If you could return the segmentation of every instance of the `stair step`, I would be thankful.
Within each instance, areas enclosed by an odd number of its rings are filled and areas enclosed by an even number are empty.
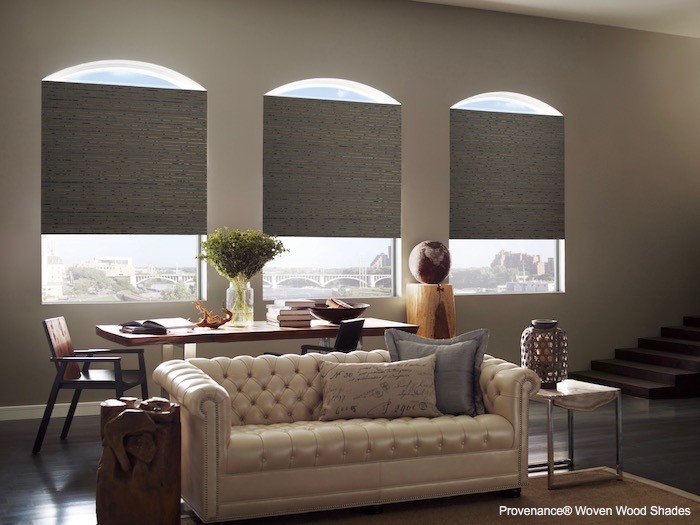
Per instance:
[[[700,327],[700,315],[695,315],[691,316],[684,316],[683,318],[683,322],[684,326],[687,326]]]
[[[638,346],[641,348],[645,348],[684,354],[700,356],[700,341],[696,341],[690,340],[665,337],[647,337],[647,338],[638,338]]]
[[[697,341],[700,341],[700,327],[688,326],[674,326],[670,327],[662,327],[660,335],[664,337]]]
[[[650,399],[658,399],[676,397],[678,393],[675,388],[669,385],[641,379],[623,376],[592,370],[587,371],[573,372],[568,373],[569,378],[620,388],[623,393],[634,396]]]
[[[700,356],[643,348],[624,348],[615,350],[615,357],[622,360],[638,362],[680,369],[700,373]]]
[[[699,381],[700,375],[695,372],[650,364],[623,360],[619,359],[610,359],[606,360],[597,360],[591,362],[591,368],[596,371],[631,377],[674,386],[680,391],[687,391],[695,386]]]

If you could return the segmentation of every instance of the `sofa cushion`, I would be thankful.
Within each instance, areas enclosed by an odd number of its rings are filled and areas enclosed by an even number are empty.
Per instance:
[[[417,457],[503,450],[512,447],[515,439],[513,426],[503,416],[488,414],[476,417],[447,415],[431,418],[370,418],[328,421],[304,421],[266,425],[247,425],[231,427],[231,431],[225,468],[227,474],[236,474],[297,468],[306,468],[407,459]]]
[[[466,414],[472,416],[485,413],[483,397],[479,383],[481,365],[488,342],[489,332],[485,329],[474,330],[449,339],[430,339],[394,329],[385,331],[385,339],[392,361],[412,359],[434,354],[436,356],[435,383],[437,408],[442,412],[448,414]]]
[[[431,417],[442,415],[436,407],[436,400],[434,380],[436,356],[432,355],[423,358],[387,363],[341,363],[323,362],[320,367],[323,389],[323,403],[319,419],[325,421],[346,418],[370,418],[421,417]]]

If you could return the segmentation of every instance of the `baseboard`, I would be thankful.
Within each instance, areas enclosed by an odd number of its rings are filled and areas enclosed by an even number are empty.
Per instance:
[[[31,419],[42,419],[46,405],[23,405],[21,406],[4,406],[0,407],[0,421]],[[93,402],[83,402],[79,403],[76,409],[75,416],[92,415],[100,415],[100,401]],[[70,403],[57,403],[54,407],[52,417],[66,417]]]

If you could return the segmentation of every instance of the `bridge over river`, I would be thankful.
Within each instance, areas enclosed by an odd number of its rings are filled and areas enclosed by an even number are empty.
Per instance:
[[[373,288],[390,286],[392,274],[346,273],[339,273],[311,272],[309,273],[269,273],[263,274],[263,284],[275,288],[283,286],[287,283],[293,283],[297,286],[302,282],[318,287],[326,288],[334,283],[353,282],[358,288]],[[196,279],[196,272],[179,272],[175,273],[159,272],[151,272],[142,274],[137,274],[131,277],[132,284],[136,285],[149,280],[169,281],[174,283],[193,284]]]
[[[263,275],[263,284],[275,288],[291,282],[298,286],[302,282],[306,282],[317,287],[321,287],[325,288],[334,283],[346,282],[350,281],[356,283],[359,288],[371,288],[389,286],[392,278],[392,274],[371,274],[363,273],[357,274],[345,273],[267,273]]]

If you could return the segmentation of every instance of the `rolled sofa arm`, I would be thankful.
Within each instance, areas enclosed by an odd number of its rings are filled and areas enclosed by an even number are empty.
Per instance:
[[[201,369],[188,361],[178,360],[171,360],[162,363],[154,370],[153,375],[155,382],[171,395],[174,401],[178,403],[192,415],[203,420],[208,417],[211,409],[218,409],[218,415],[221,419],[222,427],[230,430],[230,397],[227,391],[210,376]]]
[[[521,418],[528,415],[527,401],[539,390],[541,382],[536,373],[531,370],[489,355],[485,355],[481,368],[480,384],[483,395],[486,412],[500,415],[508,419],[516,429],[522,424]]]
[[[223,471],[227,461],[227,452],[231,429],[231,405],[229,393],[210,376],[194,364],[199,360],[195,358],[189,361],[177,360],[166,361],[158,366],[152,375],[156,383],[166,390],[181,407],[181,421],[183,437],[182,446],[182,494],[189,503],[202,512],[200,516],[207,522],[216,515],[218,504],[218,473]]]

